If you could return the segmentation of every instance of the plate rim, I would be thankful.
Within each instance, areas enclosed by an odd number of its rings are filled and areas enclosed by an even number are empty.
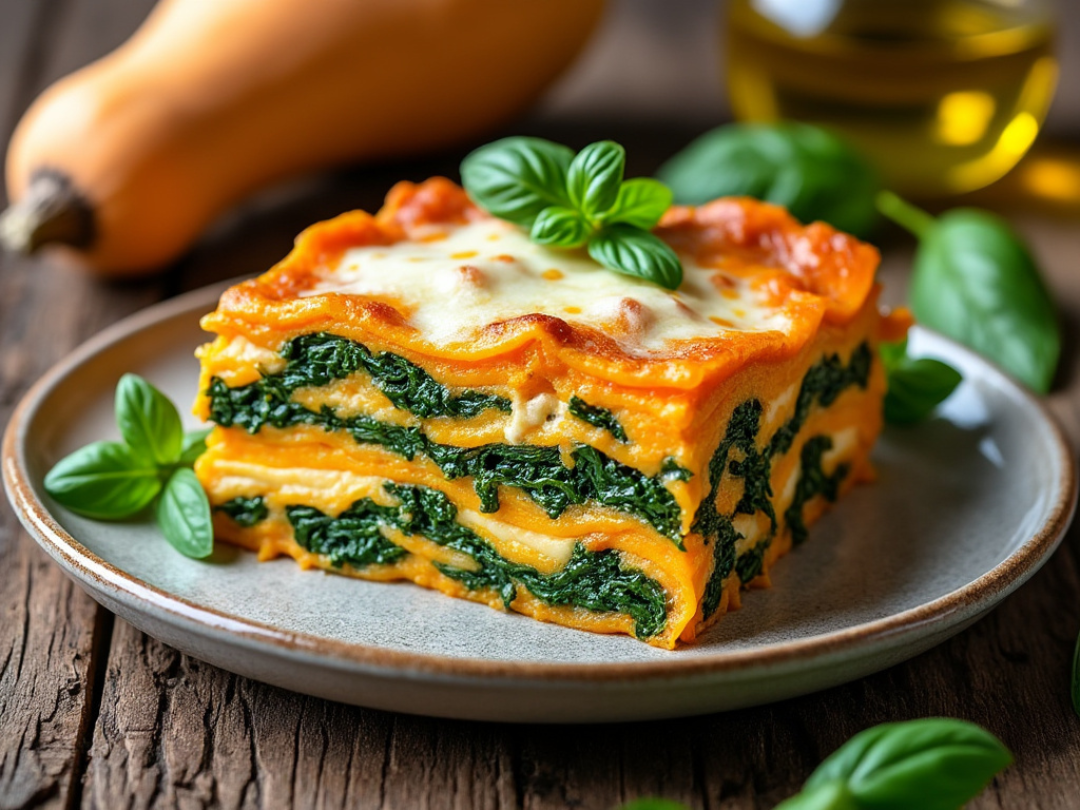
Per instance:
[[[831,658],[866,647],[868,652],[960,612],[957,622],[992,608],[1027,581],[1057,549],[1076,511],[1078,481],[1076,456],[1056,417],[1042,401],[1005,374],[997,365],[951,339],[919,326],[969,361],[987,368],[998,387],[1021,399],[1048,430],[1060,470],[1057,496],[1040,528],[1000,562],[969,583],[931,601],[882,618],[827,633],[760,647],[680,658],[677,650],[660,660],[602,663],[514,661],[469,658],[391,649],[372,644],[353,643],[280,628],[193,602],[135,577],[94,554],[62,527],[35,493],[26,464],[26,436],[32,418],[42,402],[74,369],[135,333],[167,320],[212,309],[221,293],[238,280],[233,279],[188,292],[140,310],[97,333],[52,366],[20,399],[5,429],[0,456],[4,486],[15,513],[33,538],[68,574],[93,591],[103,591],[134,610],[152,610],[155,618],[177,627],[212,635],[216,641],[263,648],[269,644],[282,656],[312,656],[327,665],[373,671],[404,671],[450,677],[567,682],[623,682],[728,674]]]

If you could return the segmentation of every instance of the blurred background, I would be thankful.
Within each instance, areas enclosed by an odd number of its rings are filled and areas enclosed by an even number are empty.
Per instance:
[[[727,19],[732,0],[610,0],[606,19],[574,69],[549,94],[539,109],[545,115],[560,117],[646,118],[680,122],[701,128],[731,117],[731,107],[726,85]],[[1053,15],[1060,67],[1060,84],[1046,124],[1048,132],[1080,137],[1080,4],[1074,0],[1060,0],[1047,4]],[[915,17],[917,3],[901,0],[899,4]],[[795,0],[787,5],[811,7],[816,0]],[[1005,8],[1020,6],[1020,2],[1002,2]]]
[[[627,145],[629,174],[651,174],[663,161],[707,129],[731,120],[792,118],[824,124],[841,132],[875,159],[889,186],[937,209],[959,203],[1080,215],[1080,3],[1072,0],[780,0],[609,0],[605,15],[581,55],[528,113],[489,135],[521,133],[547,136],[578,148],[593,139],[612,138]],[[0,27],[0,103],[12,125],[42,87],[122,44],[154,5],[153,0],[102,0],[92,3],[57,0],[7,0],[1,6],[12,24]],[[392,182],[437,173],[453,176],[463,152],[488,138],[482,137],[414,159],[359,165],[322,175],[268,188],[218,220],[210,238],[256,211],[264,212],[253,252],[237,273],[258,272],[286,251],[293,234],[310,222],[352,207],[376,208]],[[18,39],[28,29],[44,31],[45,41],[29,49]],[[967,195],[1002,176],[1026,153],[1021,167],[987,189]],[[182,286],[215,279],[198,273]]]
[[[783,118],[811,121],[837,128],[876,159],[890,185],[918,197],[948,196],[982,187],[1004,174],[1029,147],[1046,112],[1045,135],[1023,168],[997,196],[1011,198],[1019,191],[1048,206],[1080,211],[1080,153],[1065,146],[1070,141],[1080,148],[1080,2],[896,0],[614,0],[602,27],[570,74],[548,94],[536,114],[554,120],[650,121],[699,130],[729,119],[773,120]],[[994,195],[983,195],[982,204],[994,205]]]

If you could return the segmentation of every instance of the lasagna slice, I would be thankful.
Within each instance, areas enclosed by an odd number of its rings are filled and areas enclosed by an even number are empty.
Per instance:
[[[780,208],[744,199],[722,199],[698,208],[671,208],[655,231],[681,255],[686,279],[676,292],[603,269],[581,251],[552,250],[533,244],[519,228],[477,210],[459,186],[441,178],[395,186],[378,215],[352,212],[304,231],[289,256],[265,275],[230,288],[202,325],[217,337],[199,351],[203,370],[195,413],[217,424],[195,469],[213,504],[217,538],[255,550],[263,560],[286,554],[302,565],[373,580],[405,580],[455,596],[593,632],[626,633],[665,649],[693,639],[739,602],[742,588],[767,584],[774,560],[807,538],[807,526],[847,489],[870,475],[868,456],[880,428],[885,378],[874,348],[888,322],[877,310],[876,250],[821,223],[802,227]]]

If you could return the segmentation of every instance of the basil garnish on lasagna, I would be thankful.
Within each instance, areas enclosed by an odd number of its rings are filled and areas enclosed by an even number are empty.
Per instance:
[[[290,255],[265,275],[230,288],[202,325],[217,337],[199,351],[203,373],[195,412],[216,425],[195,470],[213,505],[216,536],[269,557],[288,554],[302,565],[373,580],[401,580],[544,620],[595,632],[626,633],[666,649],[692,640],[739,602],[744,588],[767,584],[775,560],[807,537],[809,527],[828,505],[869,474],[868,454],[880,429],[885,377],[875,347],[890,324],[877,310],[876,249],[821,223],[803,227],[780,208],[742,198],[669,209],[652,233],[677,252],[685,274],[677,290],[604,269],[583,249],[537,245],[522,228],[481,211],[455,183],[437,178],[395,186],[377,215],[354,211],[304,231]]]

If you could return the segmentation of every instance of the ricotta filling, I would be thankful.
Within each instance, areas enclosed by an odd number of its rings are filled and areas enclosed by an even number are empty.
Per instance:
[[[518,396],[514,397],[511,416],[504,430],[504,436],[509,444],[522,444],[529,434],[551,420],[563,418],[566,408],[554,393],[541,393],[527,400]]]

